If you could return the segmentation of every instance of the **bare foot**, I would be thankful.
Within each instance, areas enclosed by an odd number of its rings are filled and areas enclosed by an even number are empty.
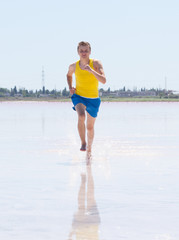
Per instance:
[[[91,151],[87,151],[86,158],[86,164],[89,165],[91,164],[92,156]]]
[[[84,144],[82,144],[80,150],[81,151],[86,151],[86,143]]]

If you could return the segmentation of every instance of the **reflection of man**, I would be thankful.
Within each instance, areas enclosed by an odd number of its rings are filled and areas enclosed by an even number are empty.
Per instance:
[[[94,183],[91,170],[91,164],[87,164],[87,180],[86,178],[86,174],[82,174],[81,177],[81,185],[79,190],[78,199],[78,210],[74,215],[72,226],[72,231],[70,232],[68,240],[72,240],[74,235],[76,240],[99,240],[99,235],[98,231],[99,231],[100,218],[97,206],[94,195]],[[85,199],[87,201],[87,205],[85,208]],[[85,191],[86,189],[86,184],[87,186],[87,192]]]
[[[96,119],[100,104],[100,99],[98,95],[98,83],[100,82],[104,84],[106,80],[102,64],[99,60],[91,59],[89,58],[91,53],[91,45],[87,42],[80,42],[77,49],[79,54],[80,60],[70,65],[67,75],[67,80],[71,94],[73,94],[71,98],[74,105],[74,110],[76,110],[78,115],[78,128],[79,134],[81,141],[81,146],[80,151],[86,151],[85,126],[85,109],[87,113],[87,152],[90,153],[94,136],[94,129],[95,119]],[[72,85],[72,77],[75,73],[76,83],[76,89]]]

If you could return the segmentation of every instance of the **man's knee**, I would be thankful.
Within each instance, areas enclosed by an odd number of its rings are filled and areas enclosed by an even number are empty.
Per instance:
[[[94,125],[92,124],[87,124],[87,130],[90,131],[94,129]]]
[[[77,104],[75,108],[78,114],[78,117],[79,121],[85,121],[85,106],[83,104],[79,103],[80,104]]]

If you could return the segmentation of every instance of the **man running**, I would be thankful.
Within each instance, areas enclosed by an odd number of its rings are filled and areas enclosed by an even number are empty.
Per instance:
[[[91,59],[89,58],[91,53],[91,47],[89,43],[81,41],[78,45],[77,49],[80,59],[80,60],[70,65],[67,75],[67,80],[70,92],[72,101],[74,106],[73,109],[77,111],[78,117],[78,128],[79,134],[81,141],[81,146],[80,151],[87,151],[87,153],[91,153],[91,149],[94,136],[94,123],[98,113],[101,100],[100,100],[98,92],[98,86],[99,82],[106,84],[106,79],[103,68],[102,64],[99,60]],[[72,77],[74,73],[75,75],[76,83],[76,87],[73,87],[72,82]],[[87,145],[86,140],[85,134],[86,136],[85,121],[86,116],[85,113],[85,109],[87,113],[87,120],[86,124],[87,130]]]

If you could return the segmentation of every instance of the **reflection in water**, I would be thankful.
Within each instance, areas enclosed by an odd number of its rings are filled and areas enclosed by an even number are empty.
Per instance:
[[[85,174],[81,174],[81,183],[78,195],[78,209],[76,213],[74,215],[72,223],[72,229],[69,235],[68,240],[71,240],[75,238],[77,240],[99,240],[99,230],[100,218],[94,194],[94,182],[92,174],[91,161],[90,162],[88,161],[86,165],[86,172]]]

